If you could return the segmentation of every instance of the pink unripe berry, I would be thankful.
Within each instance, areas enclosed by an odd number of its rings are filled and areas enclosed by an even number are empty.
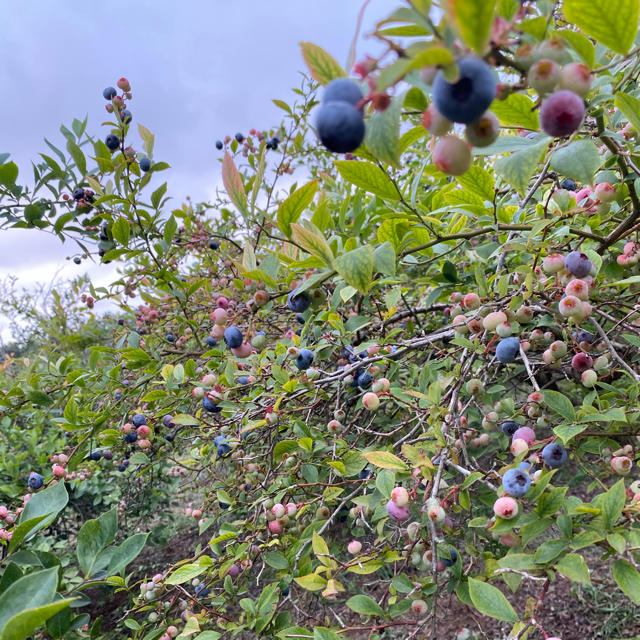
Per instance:
[[[290,517],[294,517],[297,512],[298,507],[295,503],[289,502],[291,503],[287,503],[285,507],[286,511],[286,515]]]
[[[632,463],[631,459],[625,456],[613,457],[611,461],[611,466],[615,473],[619,475],[627,475],[630,471],[632,467]]]
[[[412,611],[416,616],[421,616],[425,615],[428,609],[427,605],[424,600],[417,599],[412,601],[411,606]]]
[[[580,299],[574,296],[569,295],[564,297],[559,303],[559,311],[563,316],[568,317],[576,317],[582,315],[583,311],[582,306]]]
[[[224,325],[221,325],[215,324],[212,329],[211,332],[211,336],[217,339],[221,339],[224,335],[225,329]]]
[[[352,540],[348,545],[348,552],[353,555],[357,554],[361,551],[362,547],[362,543],[356,540]]]
[[[405,506],[409,501],[409,497],[408,492],[405,488],[401,486],[397,486],[392,490],[391,495],[391,501],[395,504],[400,507]]]
[[[228,571],[228,575],[232,578],[234,578],[238,576],[240,572],[240,569],[238,565],[234,563],[229,567]]]
[[[585,112],[585,107],[581,97],[575,93],[563,89],[554,93],[544,100],[539,111],[540,123],[542,129],[549,135],[553,137],[561,137],[569,135],[578,130],[584,118]]]
[[[565,288],[565,294],[568,296],[574,296],[583,301],[588,300],[589,294],[589,288],[584,280],[578,279],[574,279],[569,282]]]
[[[208,387],[215,385],[217,382],[217,377],[213,374],[207,374],[203,376],[201,380],[201,384]]]
[[[462,300],[462,304],[465,309],[474,310],[481,306],[481,302],[480,297],[475,293],[472,292],[465,295]]]
[[[474,122],[467,125],[465,129],[465,136],[468,143],[473,146],[478,147],[486,147],[493,143],[498,137],[500,133],[500,123],[496,115],[490,111],[486,111],[479,119]]]
[[[530,427],[521,427],[516,430],[513,435],[513,440],[518,439],[523,439],[530,446],[535,440],[535,432]]]
[[[534,63],[529,70],[527,77],[528,82],[535,91],[542,95],[549,93],[554,89],[560,75],[560,67],[555,61],[547,59],[541,59]]]
[[[362,403],[364,407],[370,411],[375,411],[379,408],[380,404],[380,400],[377,394],[373,392],[368,392],[363,395],[362,399]]]
[[[437,111],[434,104],[432,104],[423,112],[422,123],[425,129],[434,136],[443,136],[450,132],[454,124]]]
[[[513,498],[508,496],[504,496],[497,499],[493,507],[495,515],[504,519],[510,519],[514,517],[518,514],[518,502]]]
[[[333,419],[327,424],[327,428],[329,432],[333,433],[337,433],[342,427],[342,423],[337,420]]]
[[[603,182],[605,183],[600,183],[595,186],[595,194],[600,202],[611,203],[616,197],[616,188],[608,182]]]
[[[125,77],[121,77],[117,82],[117,86],[123,91],[128,93],[131,89],[130,83],[129,82]]]
[[[60,465],[54,465],[52,469],[53,475],[58,478],[61,478],[65,476],[65,468]]]
[[[144,438],[150,434],[151,432],[150,428],[146,425],[141,425],[141,426],[137,428],[137,434],[142,438]]]
[[[194,519],[200,519],[202,516],[202,511],[199,509],[194,509],[191,514]]]
[[[586,64],[578,62],[573,62],[564,66],[560,71],[558,82],[559,88],[571,91],[583,98],[587,95],[591,87],[592,79],[592,75],[590,69]]]
[[[589,369],[593,366],[593,359],[588,354],[581,352],[574,354],[572,359],[571,364],[573,368],[576,372],[580,373]]]
[[[271,511],[276,518],[279,518],[286,514],[286,510],[285,506],[280,503],[276,503],[271,509]]]
[[[462,315],[456,315],[453,319],[452,324],[454,328],[456,333],[465,334],[469,333],[469,328],[467,325],[467,320],[466,316]]]
[[[273,520],[268,523],[268,528],[271,533],[276,534],[280,534],[282,531],[282,526],[277,520]]]
[[[495,331],[498,326],[499,325],[507,321],[507,315],[501,311],[491,312],[483,319],[482,324],[484,328],[488,331]]]
[[[598,376],[597,372],[592,369],[588,369],[583,371],[581,375],[581,381],[584,386],[588,388],[591,388],[595,386],[598,380]]]
[[[510,446],[510,450],[513,456],[518,456],[525,453],[529,450],[529,446],[526,440],[519,438],[515,438],[512,442]]]
[[[472,163],[472,159],[471,152],[468,145],[458,137],[449,135],[438,139],[433,149],[432,156],[434,164],[438,170],[448,175],[452,175],[456,176],[464,174],[470,167]]]
[[[378,393],[384,393],[389,391],[390,387],[390,381],[386,378],[380,378],[373,382],[372,388],[373,392]]]
[[[141,439],[137,441],[138,446],[143,449],[146,449],[152,446],[150,440],[146,439]]]
[[[230,302],[226,297],[222,296],[221,296],[216,300],[217,307],[224,309],[228,308],[230,304]]]
[[[65,454],[59,454],[58,456],[58,460],[59,464],[64,465],[67,463],[69,459],[67,455]]]
[[[545,257],[542,264],[542,268],[545,273],[552,274],[559,272],[563,268],[564,264],[564,256],[560,254],[554,253],[556,254],[551,254]]]
[[[231,351],[234,356],[241,358],[245,358],[252,354],[252,348],[251,344],[247,342],[243,342],[241,346],[236,348],[231,348]]]
[[[398,506],[393,500],[389,500],[386,504],[386,509],[389,516],[395,520],[400,521],[406,520],[409,516],[409,510],[407,506]]]

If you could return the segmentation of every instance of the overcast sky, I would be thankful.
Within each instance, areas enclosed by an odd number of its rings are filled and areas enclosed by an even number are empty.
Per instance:
[[[90,133],[103,136],[100,125],[106,118],[101,90],[123,76],[130,80],[134,95],[130,107],[136,122],[141,122],[156,135],[155,160],[166,160],[172,167],[163,174],[176,198],[208,199],[219,182],[219,153],[214,150],[214,139],[252,128],[268,128],[279,124],[282,112],[271,102],[272,98],[292,99],[291,88],[299,85],[299,71],[305,69],[298,42],[310,40],[327,50],[344,66],[363,0],[141,0],[99,2],[92,0],[33,0],[18,2],[0,1],[0,85],[4,90],[0,106],[0,153],[9,151],[24,177],[31,175],[30,162],[41,152],[47,152],[43,137],[63,146],[59,126],[88,115]],[[54,273],[67,278],[87,271],[96,284],[105,284],[105,267],[88,268],[64,261],[72,250],[46,234],[35,231],[4,230],[0,236],[0,277],[15,273],[23,284],[49,281]],[[371,31],[374,24],[402,3],[398,0],[371,0],[366,10],[361,35]],[[379,50],[378,44],[360,38],[356,58]]]

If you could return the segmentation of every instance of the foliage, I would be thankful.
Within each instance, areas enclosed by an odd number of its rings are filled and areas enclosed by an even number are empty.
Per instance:
[[[637,405],[639,387],[638,240],[640,201],[637,0],[540,2],[451,0],[441,3],[413,0],[379,22],[375,35],[389,46],[384,55],[355,65],[366,88],[366,139],[359,149],[338,159],[320,148],[311,129],[319,85],[348,74],[319,45],[301,43],[312,79],[304,78],[293,105],[276,99],[285,116],[277,130],[226,140],[221,162],[224,192],[212,203],[174,205],[162,177],[170,165],[154,159],[154,134],[127,121],[121,102],[133,99],[127,82],[107,105],[112,117],[107,133],[120,139],[115,151],[89,133],[86,119],[62,128],[64,150],[48,141],[27,182],[7,154],[0,155],[0,217],[4,228],[37,228],[77,247],[76,262],[92,258],[117,267],[117,278],[106,288],[79,280],[43,306],[15,293],[4,302],[30,320],[18,351],[2,370],[0,487],[5,503],[0,590],[0,638],[53,637],[182,638],[261,637],[336,639],[364,630],[375,637],[437,637],[445,592],[481,613],[514,625],[510,637],[533,637],[550,582],[563,579],[589,586],[595,549],[624,596],[638,605],[640,556]],[[455,177],[441,173],[422,117],[432,98],[434,64],[452,82],[463,50],[488,60],[502,80],[491,108],[503,125],[497,141],[475,149],[471,169]],[[571,136],[552,138],[540,131],[537,109],[542,98],[526,82],[534,57],[589,64],[592,74],[585,121]],[[145,546],[166,551],[178,508],[193,520],[202,538],[155,574],[137,558]],[[533,481],[514,513],[493,513],[505,472],[524,463]],[[88,604],[105,587],[122,603],[115,627],[105,629]],[[539,587],[538,599],[521,611],[509,601],[525,580]],[[557,468],[541,453],[551,441],[567,447],[570,461]],[[520,343],[514,362],[494,355],[498,341],[513,334]],[[577,249],[592,268],[574,280],[566,256]],[[537,431],[512,440],[499,425],[512,419]],[[230,325],[242,332],[241,346],[228,349],[222,335]],[[44,475],[44,486],[25,493],[30,471]],[[313,364],[298,369],[300,349],[312,350]],[[92,308],[117,304],[120,313],[94,316]],[[340,604],[350,617],[328,614]],[[558,188],[567,177],[580,188]]]

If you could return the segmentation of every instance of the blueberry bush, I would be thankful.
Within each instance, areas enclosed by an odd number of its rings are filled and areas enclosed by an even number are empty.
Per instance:
[[[508,638],[557,640],[558,631],[538,620],[554,582],[590,585],[594,572],[611,577],[621,599],[640,606],[640,438],[638,400],[640,388],[640,124],[638,0],[409,0],[379,22],[372,36],[385,45],[378,58],[350,56],[346,70],[316,43],[300,43],[308,70],[291,103],[275,99],[284,119],[274,128],[230,135],[211,143],[212,162],[220,160],[223,187],[212,202],[176,204],[164,179],[170,165],[154,156],[154,134],[138,122],[129,81],[123,78],[102,92],[110,121],[99,134],[77,118],[34,162],[32,175],[23,175],[8,154],[0,154],[0,218],[3,229],[26,228],[57,235],[80,265],[95,259],[116,274],[110,286],[96,287],[85,277],[50,295],[45,309],[4,286],[3,309],[21,315],[22,336],[0,366],[0,640],[35,638],[131,638],[137,640],[248,638],[440,638],[451,601],[502,623]],[[525,588],[536,594],[523,604],[517,593]]]

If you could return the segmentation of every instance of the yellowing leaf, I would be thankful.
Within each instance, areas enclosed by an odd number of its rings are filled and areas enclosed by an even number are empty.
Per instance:
[[[449,13],[463,41],[477,52],[482,53],[486,48],[489,40],[489,36],[494,14],[495,0],[447,0],[446,4]]]
[[[311,229],[295,223],[291,225],[293,240],[301,246],[307,252],[323,261],[327,266],[332,267],[334,260],[332,251],[323,235],[317,228]]]
[[[313,573],[305,576],[299,577],[294,578],[295,582],[303,588],[312,591],[316,591],[323,590],[327,584],[327,580],[317,574]]]
[[[297,189],[282,202],[279,208],[277,216],[277,223],[278,227],[287,237],[291,237],[291,223],[296,222],[304,211],[312,202],[318,187],[317,181],[313,180],[302,187]]]
[[[335,78],[347,76],[345,72],[340,65],[332,56],[319,46],[309,42],[300,42],[303,58],[313,78],[321,84],[325,85]]]
[[[373,451],[369,452],[365,452],[361,455],[367,459],[367,461],[377,467],[395,470],[406,470],[407,466],[400,458],[389,452],[379,451]]]
[[[341,255],[334,260],[335,268],[348,284],[358,289],[361,293],[365,293],[370,287],[372,283],[373,268],[374,262],[374,253],[372,247],[368,245],[353,250]]]

